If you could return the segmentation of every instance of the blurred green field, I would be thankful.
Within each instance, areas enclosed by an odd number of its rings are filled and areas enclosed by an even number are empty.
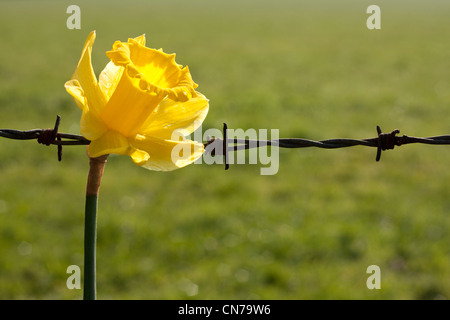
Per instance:
[[[450,299],[450,169],[450,148],[443,146],[408,145],[383,153],[381,162],[375,163],[376,149],[360,147],[335,150],[312,149],[280,150],[279,172],[272,176],[260,176],[260,165],[234,165],[227,171],[220,165],[194,165],[169,173],[148,171],[134,165],[128,157],[111,156],[106,167],[99,198],[97,265],[98,299]],[[449,1],[267,1],[109,1],[0,1],[0,128],[28,129],[52,127],[57,114],[62,115],[61,132],[79,133],[80,111],[62,86],[73,74],[88,32],[98,31],[93,51],[93,65],[97,75],[109,61],[105,54],[113,42],[146,33],[147,45],[177,53],[177,63],[188,65],[200,91],[210,99],[210,111],[202,129],[221,128],[223,121],[231,128],[280,128],[280,137],[298,137],[314,139],[376,137],[376,124],[386,132],[398,128],[406,135],[431,136],[450,133],[450,34]],[[0,299],[82,299],[82,290],[68,290],[66,268],[70,265],[83,266],[84,196],[88,166],[85,147],[65,147],[62,162],[57,162],[55,147],[0,139]],[[381,7],[382,30],[367,30],[367,6],[377,4]],[[81,30],[66,29],[67,7],[72,3],[81,7]],[[369,290],[366,285],[368,265],[381,267],[381,290]]]

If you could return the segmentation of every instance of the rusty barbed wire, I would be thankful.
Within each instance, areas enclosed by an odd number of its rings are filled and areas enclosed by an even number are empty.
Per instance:
[[[450,135],[445,135],[422,138],[423,137],[414,137],[405,135],[401,136],[396,136],[401,131],[396,129],[389,133],[382,133],[380,126],[376,126],[378,135],[376,138],[360,139],[330,139],[317,141],[299,138],[284,138],[272,140],[230,139],[227,136],[227,123],[223,124],[223,135],[224,139],[217,138],[209,140],[205,145],[205,152],[213,152],[217,154],[218,149],[225,160],[225,170],[229,169],[228,152],[249,149],[257,147],[270,146],[275,146],[283,148],[297,148],[316,147],[318,148],[333,149],[358,146],[377,147],[376,162],[380,161],[382,151],[395,149],[394,147],[408,144],[417,143],[435,145],[450,145]]]
[[[63,133],[59,133],[58,131],[61,119],[60,115],[57,115],[56,121],[53,129],[35,129],[24,131],[9,129],[0,129],[0,137],[18,140],[36,140],[40,143],[48,146],[53,145],[58,145],[58,161],[62,161],[62,145],[86,145],[90,144],[90,140],[87,139],[80,135],[69,134]]]
[[[317,141],[313,140],[298,138],[285,138],[270,140],[257,140],[233,138],[228,138],[227,132],[228,128],[225,122],[223,125],[223,139],[219,138],[213,138],[204,143],[205,149],[205,153],[210,153],[213,155],[219,155],[224,156],[225,170],[229,169],[229,152],[249,149],[267,146],[275,146],[281,148],[302,148],[313,147],[329,149],[343,148],[356,146],[377,147],[376,161],[380,160],[382,151],[391,150],[398,146],[415,143],[434,145],[450,145],[450,135],[444,135],[429,137],[397,136],[401,131],[396,129],[389,133],[383,133],[379,126],[376,127],[378,136],[374,138],[362,139],[349,139],[345,138],[329,139]],[[62,146],[77,145],[89,145],[90,141],[82,136],[73,134],[62,133],[58,132],[61,118],[58,114],[54,127],[49,129],[36,129],[24,131],[9,129],[0,129],[0,137],[18,140],[36,140],[40,143],[48,146],[53,145],[58,145],[58,160],[61,161],[62,157]]]

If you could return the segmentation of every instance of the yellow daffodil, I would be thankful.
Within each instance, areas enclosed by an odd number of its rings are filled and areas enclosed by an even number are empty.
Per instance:
[[[190,140],[174,138],[173,130],[182,130],[184,136],[190,134],[202,123],[208,111],[208,99],[194,89],[198,87],[193,81],[187,66],[183,68],[175,62],[175,54],[167,54],[162,51],[145,47],[145,35],[124,42],[116,41],[111,50],[105,54],[111,59],[97,80],[91,64],[91,53],[96,34],[94,30],[89,35],[84,46],[81,57],[71,80],[65,83],[65,87],[82,111],[80,126],[81,134],[91,141],[87,151],[92,158],[107,154],[116,154],[129,155],[135,163],[148,169],[168,171],[183,167],[193,162],[203,154],[203,144]]]

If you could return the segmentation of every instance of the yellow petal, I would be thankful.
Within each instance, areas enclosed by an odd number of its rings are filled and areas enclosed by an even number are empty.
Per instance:
[[[86,106],[83,111],[80,122],[80,131],[83,136],[91,141],[100,138],[108,129],[101,119],[94,113],[90,111],[89,107]]]
[[[102,155],[109,154],[119,154],[126,155],[130,154],[131,150],[128,139],[119,133],[111,130],[108,130],[99,138],[91,142],[88,148],[88,152],[90,157],[98,157]]]
[[[82,115],[80,122],[80,131],[85,138],[92,140],[99,138],[107,129],[101,120],[98,115],[91,111],[89,107],[88,102],[84,94],[84,92],[77,80],[70,80],[65,83],[65,87],[67,91],[71,94],[78,106],[83,110]]]
[[[181,168],[192,163],[200,157],[202,156],[204,150],[203,148],[203,144],[193,141],[188,140],[178,141],[168,140],[147,136],[138,135],[133,139],[129,141],[134,148],[147,152],[151,156],[148,160],[137,164],[145,168],[158,171],[169,171]]]
[[[101,90],[105,96],[108,101],[115,90],[124,71],[124,68],[121,66],[116,66],[113,62],[109,62],[104,69],[100,74],[99,79],[99,86]]]
[[[132,157],[133,162],[139,165],[142,165],[150,159],[150,155],[145,151],[133,148],[132,147],[132,151],[130,154],[131,159]]]
[[[73,98],[76,103],[82,111],[87,104],[86,98],[83,90],[80,84],[77,80],[69,80],[64,85],[67,92],[72,95]]]
[[[101,110],[106,103],[106,100],[100,89],[95,75],[91,63],[91,53],[93,44],[95,40],[95,31],[92,31],[89,35],[85,43],[80,60],[79,61],[75,72],[72,77],[72,80],[77,80],[84,92],[84,94],[89,104],[91,109],[95,112]]]
[[[179,129],[186,133],[185,135],[191,134],[194,131],[199,127],[207,115],[209,107],[208,99],[200,93],[196,92],[197,96],[185,102],[172,100],[168,98],[164,99],[149,117],[144,124],[139,132],[145,135],[154,136],[165,139],[171,139],[174,130]]]

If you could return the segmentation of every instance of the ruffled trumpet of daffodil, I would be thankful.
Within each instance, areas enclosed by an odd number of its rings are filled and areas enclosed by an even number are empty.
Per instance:
[[[183,138],[199,127],[207,114],[209,105],[206,97],[195,90],[198,86],[193,81],[187,66],[183,67],[175,62],[175,54],[167,54],[162,51],[145,47],[145,35],[124,42],[116,41],[111,51],[105,53],[111,60],[106,66],[97,80],[91,64],[91,53],[96,34],[94,30],[89,35],[85,43],[79,63],[70,81],[65,82],[65,87],[82,111],[80,126],[81,135],[92,141],[88,148],[88,155],[93,158],[108,154],[129,155],[135,163],[148,169],[168,171],[183,167],[193,162],[203,154],[203,144]],[[174,139],[173,130],[182,130],[183,135],[178,134]],[[172,152],[177,150],[182,152]]]

